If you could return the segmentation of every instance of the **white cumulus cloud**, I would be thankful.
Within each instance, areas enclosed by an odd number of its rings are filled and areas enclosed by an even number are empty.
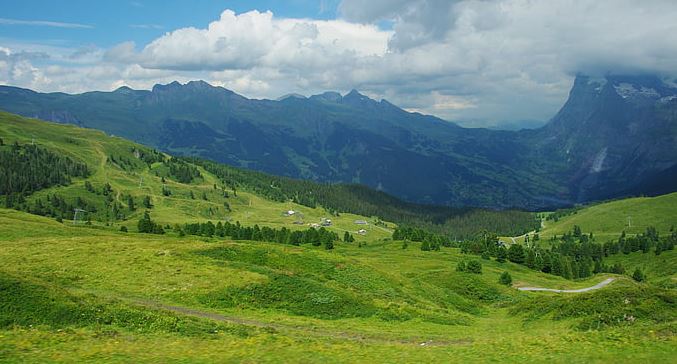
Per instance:
[[[170,31],[144,45],[128,41],[106,49],[90,46],[66,51],[27,46],[0,44],[0,82],[33,88],[38,90],[76,92],[94,89],[112,89],[120,85],[149,89],[153,83],[200,79],[229,88],[250,97],[273,98],[290,93],[310,94],[330,90],[346,91],[354,87],[368,94],[386,98],[404,108],[433,114],[470,125],[494,125],[504,121],[535,119],[545,121],[555,113],[565,100],[575,74],[580,72],[598,75],[609,73],[653,73],[676,76],[677,65],[677,2],[670,0],[636,1],[632,0],[371,0],[342,0],[338,7],[339,19],[325,20],[278,18],[271,12],[252,11],[239,14],[227,9],[213,22]],[[36,56],[47,53],[48,59]]]

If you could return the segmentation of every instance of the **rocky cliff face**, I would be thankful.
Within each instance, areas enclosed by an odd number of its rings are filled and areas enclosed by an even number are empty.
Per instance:
[[[571,197],[576,201],[613,197],[633,186],[677,165],[677,87],[671,82],[652,76],[608,76],[600,80],[579,75],[575,82],[567,102],[550,123],[537,133],[539,140],[535,144],[540,157],[558,164],[553,172],[566,181]]]

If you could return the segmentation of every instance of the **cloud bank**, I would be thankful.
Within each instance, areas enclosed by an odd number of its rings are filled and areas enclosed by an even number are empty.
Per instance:
[[[175,29],[146,44],[123,43],[108,49],[86,50],[87,62],[62,61],[73,58],[51,53],[48,60],[21,56],[21,49],[0,48],[0,82],[49,91],[77,92],[94,89],[109,90],[122,85],[148,89],[153,83],[199,79],[230,88],[249,97],[272,98],[292,92],[306,94],[355,88],[375,97],[384,97],[403,107],[471,125],[483,126],[518,120],[548,120],[565,100],[574,75],[580,72],[595,75],[610,73],[654,73],[674,77],[677,65],[677,2],[658,0],[642,2],[627,0],[470,0],[460,1],[438,0],[343,0],[339,6],[340,19],[326,20],[278,18],[271,12],[252,11],[240,14],[225,9],[217,20],[203,26]]]

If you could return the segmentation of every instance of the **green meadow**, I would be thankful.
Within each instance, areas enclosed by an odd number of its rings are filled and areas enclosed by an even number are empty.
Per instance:
[[[48,187],[25,197],[29,204],[58,193],[69,201],[81,196],[97,209],[77,221],[42,216],[0,207],[0,362],[141,362],[158,363],[257,362],[549,362],[564,363],[617,362],[670,363],[677,358],[675,289],[677,254],[673,249],[658,255],[639,252],[609,256],[609,262],[621,261],[629,270],[637,266],[646,271],[647,281],[637,282],[627,275],[604,273],[576,281],[532,270],[522,265],[462,254],[458,248],[442,247],[440,251],[421,251],[421,243],[392,241],[393,222],[377,223],[377,217],[341,213],[337,216],[320,207],[312,208],[290,202],[275,202],[244,188],[235,192],[222,186],[222,181],[201,168],[199,177],[187,184],[176,181],[161,161],[147,165],[133,156],[133,150],[146,148],[97,131],[47,123],[1,114],[0,135],[6,145],[33,143],[87,164],[92,171],[88,178],[75,178],[69,185]],[[617,237],[625,228],[622,217],[632,214],[633,234],[653,225],[666,234],[676,215],[675,194],[651,199],[631,199],[586,208],[543,228],[542,235],[561,234],[578,225],[598,236]],[[347,231],[354,235],[355,242],[337,242],[333,249],[309,244],[295,245],[202,236],[181,236],[174,226],[190,222],[226,221],[294,230],[306,229],[325,218],[333,219],[328,229],[342,236]],[[609,286],[590,292],[570,294],[519,291],[522,286],[574,289],[592,286],[608,278],[616,279]],[[137,233],[137,223],[146,210],[157,224],[168,227],[163,235]],[[123,218],[109,215],[100,190],[108,183],[112,189],[111,199],[121,206]],[[480,260],[481,274],[456,271],[460,261]],[[504,271],[513,277],[510,286],[498,282]],[[141,206],[147,195],[153,208]],[[288,209],[296,212],[293,216],[283,216]],[[356,225],[355,220],[365,220],[368,225]],[[129,196],[137,209],[128,208]]]

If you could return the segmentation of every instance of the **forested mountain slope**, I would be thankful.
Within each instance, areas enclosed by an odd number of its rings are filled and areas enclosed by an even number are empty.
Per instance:
[[[609,76],[603,80],[581,76],[576,79],[568,101],[550,123],[538,130],[504,131],[462,128],[434,117],[404,111],[384,100],[376,101],[354,91],[344,95],[329,92],[307,98],[289,97],[277,101],[248,99],[228,90],[199,81],[180,84],[157,85],[148,92],[123,87],[113,92],[92,92],[76,95],[57,93],[46,94],[5,86],[0,87],[0,108],[22,115],[99,129],[176,154],[199,157],[278,175],[319,181],[360,183],[410,201],[459,206],[542,208],[641,193],[652,194],[676,191],[675,174],[677,159],[677,89],[672,81],[649,77]]]
[[[144,211],[149,211],[154,220],[165,226],[205,220],[240,222],[250,225],[262,223],[297,229],[330,217],[340,232],[360,230],[355,220],[367,221],[369,225],[391,223],[420,226],[444,235],[459,239],[486,230],[515,235],[532,229],[538,224],[532,213],[519,211],[501,211],[421,205],[404,202],[384,193],[359,185],[332,185],[268,175],[260,172],[245,170],[195,158],[175,158],[146,147],[90,129],[61,125],[0,113],[0,160],[4,161],[0,167],[0,198],[5,206],[61,219],[74,219],[74,209],[85,210],[80,218],[116,225],[121,224],[133,229]],[[290,210],[301,212],[305,220],[297,221],[295,216],[282,216]],[[390,230],[373,228],[386,237]]]

